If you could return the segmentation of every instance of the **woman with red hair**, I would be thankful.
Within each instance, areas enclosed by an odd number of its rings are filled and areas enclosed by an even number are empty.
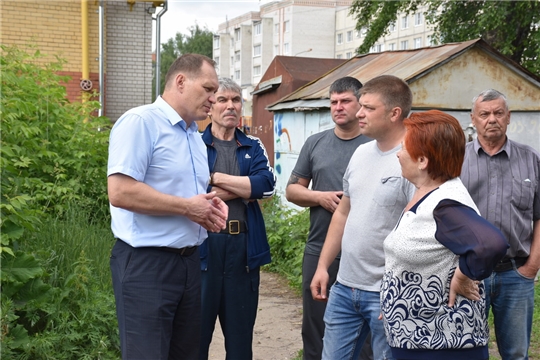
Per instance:
[[[476,206],[459,178],[465,151],[465,137],[458,121],[450,115],[435,110],[411,114],[403,123],[407,129],[402,149],[398,154],[403,176],[416,186],[416,193],[404,210],[397,225],[384,241],[385,259],[385,272],[381,288],[381,304],[385,330],[394,358],[399,359],[469,359],[489,359],[487,345],[489,333],[485,309],[483,279],[490,275],[495,265],[505,254],[508,244],[501,232],[480,216]],[[453,290],[457,284],[472,286],[472,299],[456,294]]]

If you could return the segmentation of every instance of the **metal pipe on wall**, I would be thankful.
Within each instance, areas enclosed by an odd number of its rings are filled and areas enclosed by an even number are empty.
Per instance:
[[[88,37],[88,0],[81,0],[81,22],[82,50],[81,54],[82,58],[82,80],[89,80],[89,60],[88,56],[89,52]]]
[[[169,1],[165,1],[162,10],[157,14],[156,19],[156,70],[155,74],[156,80],[155,82],[156,86],[155,90],[156,98],[161,94],[160,73],[161,56],[160,51],[161,47],[160,46],[161,18],[167,10],[168,2]]]
[[[99,0],[99,99],[100,107],[98,111],[98,116],[103,116],[104,98],[104,0]]]

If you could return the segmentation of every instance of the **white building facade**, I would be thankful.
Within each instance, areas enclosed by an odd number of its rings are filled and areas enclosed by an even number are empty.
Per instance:
[[[426,24],[424,13],[427,9],[421,6],[415,14],[399,14],[396,22],[389,26],[389,34],[382,37],[371,47],[370,52],[375,52],[416,49],[433,45],[432,37],[433,33],[433,26]],[[348,59],[355,56],[357,48],[361,45],[365,38],[366,33],[366,29],[356,30],[356,22],[354,18],[350,16],[348,8],[343,8],[336,11],[335,48],[335,58]]]
[[[282,0],[261,5],[259,12],[249,12],[219,25],[218,32],[214,35],[213,50],[213,57],[217,64],[218,75],[235,80],[243,88],[244,106],[244,115],[251,115],[251,94],[275,56],[280,55],[322,58],[336,58],[345,59],[353,57],[364,39],[366,32],[355,30],[356,22],[348,13],[353,0]],[[400,15],[396,24],[391,26],[389,35],[382,38],[372,47],[371,52],[391,50],[413,49],[430,45],[433,30],[426,25],[422,9],[416,14]]]

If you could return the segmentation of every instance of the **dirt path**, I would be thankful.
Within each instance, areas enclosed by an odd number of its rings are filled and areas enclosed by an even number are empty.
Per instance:
[[[284,279],[273,273],[261,272],[261,280],[258,313],[254,330],[254,339],[253,344],[254,360],[286,360],[295,359],[302,347],[301,332],[301,321],[302,301],[287,285]],[[223,336],[219,324],[217,324],[210,350],[209,358],[217,360],[225,359],[225,352],[223,342]]]

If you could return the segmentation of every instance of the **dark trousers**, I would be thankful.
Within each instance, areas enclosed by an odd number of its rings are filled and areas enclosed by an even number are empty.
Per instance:
[[[200,336],[200,259],[198,250],[188,257],[154,248],[134,248],[119,239],[112,249],[110,262],[119,328],[122,353],[122,359],[175,360],[198,359]]]
[[[227,360],[249,360],[253,358],[252,351],[253,330],[257,312],[260,277],[259,268],[247,270],[247,237],[245,233],[234,235],[209,233],[207,240],[208,246],[208,266],[206,271],[202,271],[202,330],[200,359],[208,359],[208,352],[218,315],[224,337]]]
[[[325,326],[323,318],[326,307],[326,302],[314,301],[311,292],[310,285],[318,265],[319,256],[311,254],[304,253],[302,268],[302,287],[303,309],[302,329],[303,351],[303,360],[318,360],[322,359],[323,339]],[[360,356],[360,360],[372,360],[373,356],[371,346],[371,338],[369,335],[362,348]],[[330,276],[327,292],[331,285],[335,283],[339,267],[339,259],[335,259],[328,270]]]

